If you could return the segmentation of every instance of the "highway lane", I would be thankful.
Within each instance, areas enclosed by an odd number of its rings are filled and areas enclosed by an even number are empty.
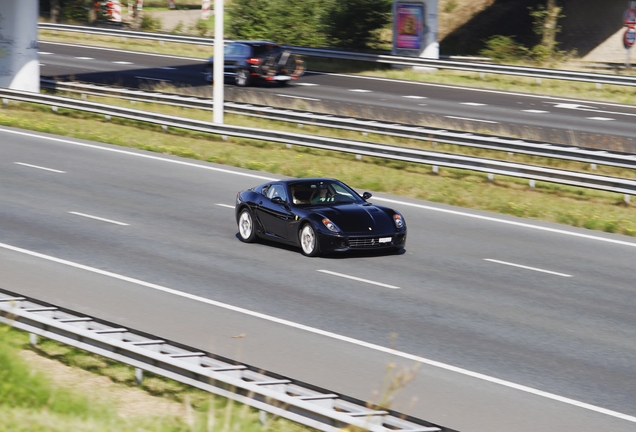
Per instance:
[[[4,129],[0,133],[0,243],[94,267],[384,347],[392,347],[411,356],[420,356],[633,416],[636,325],[632,311],[635,290],[631,268],[636,254],[634,239],[469,211],[378,194],[404,213],[410,230],[407,252],[402,255],[307,259],[294,249],[267,244],[246,245],[237,241],[232,206],[236,192],[273,176],[161,155],[63,139],[52,140]],[[241,360],[366,399],[371,379],[386,363],[387,355],[381,355],[359,370],[367,355],[357,347],[307,336],[295,328],[290,337],[277,325],[273,328],[236,316],[198,328],[196,323],[224,315],[188,301],[179,301],[139,286],[97,289],[62,271],[67,282],[48,287],[37,263],[31,273],[15,264],[2,269],[7,288],[141,329],[203,348],[212,343],[232,358],[239,346],[226,335],[243,333],[259,335]],[[580,423],[589,426],[616,422],[616,430],[627,430],[631,423],[585,409],[573,407],[495,385],[424,369],[425,382],[404,391],[403,403],[414,395],[421,398],[411,409],[432,421],[464,429],[472,423],[523,431],[536,409],[551,413],[542,419],[549,425],[564,421],[564,431]],[[522,404],[494,421],[482,404],[516,402]],[[435,381],[435,394],[446,395],[434,403],[428,398],[430,379]],[[341,277],[335,273],[398,287],[394,289]],[[332,370],[343,362],[343,374],[355,375],[349,380]],[[6,262],[26,260],[5,253]],[[461,400],[461,409],[448,405],[451,400]],[[53,274],[61,270],[49,263],[45,267]],[[221,332],[205,330],[219,326],[232,330]],[[20,281],[39,275],[39,280],[27,284]],[[317,366],[306,369],[314,355]],[[490,397],[476,401],[482,392]]]
[[[434,84],[408,82],[385,79],[337,74],[310,73],[305,75],[297,84],[284,88],[273,86],[254,87],[250,90],[268,97],[280,95],[307,101],[320,102],[335,108],[345,105],[368,107],[379,113],[383,111],[404,112],[404,119],[418,118],[428,125],[460,128],[466,124],[496,133],[502,129],[511,128],[518,131],[532,126],[540,134],[549,136],[550,131],[575,131],[579,134],[584,134],[620,137],[630,143],[624,151],[636,152],[635,129],[636,106],[516,93],[493,91]],[[203,95],[209,93],[209,86],[203,79],[202,66],[205,59],[191,59],[86,47],[72,46],[41,42],[41,76],[123,85],[134,87],[160,82],[180,86],[184,85],[200,88]]]

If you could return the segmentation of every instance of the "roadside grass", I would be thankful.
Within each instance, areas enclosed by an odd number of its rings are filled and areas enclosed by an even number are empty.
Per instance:
[[[286,420],[269,416],[265,424],[260,423],[258,411],[168,379],[147,373],[140,388],[149,394],[169,399],[184,405],[184,416],[138,414],[133,417],[122,416],[112,404],[105,403],[109,394],[83,394],[55,384],[46,372],[35,369],[18,355],[18,351],[30,350],[40,356],[55,360],[73,368],[77,368],[107,377],[122,387],[137,387],[134,376],[134,368],[42,337],[36,347],[30,345],[27,333],[0,324],[0,421],[0,431],[22,432],[41,431],[60,432],[68,430],[94,432],[118,430],[124,432],[146,431],[150,432],[247,431],[299,432],[313,430]],[[108,386],[94,390],[108,393]]]
[[[462,71],[403,68],[394,68],[389,65],[379,65],[366,62],[328,59],[315,57],[305,58],[308,71],[314,71],[336,73],[351,73],[382,78],[421,82],[445,85],[464,86],[477,88],[570,98],[581,100],[601,101],[628,104],[633,104],[636,99],[636,87],[557,80],[507,76],[503,75]],[[213,55],[213,47],[200,45],[184,44],[118,37],[112,37],[56,31],[39,30],[39,40],[45,41],[87,45],[160,54],[206,59]],[[580,64],[575,63],[563,63],[556,66],[561,69],[581,70]],[[635,75],[636,70],[621,71],[620,75]],[[196,29],[191,29],[192,33],[196,35]]]
[[[102,116],[60,109],[56,115],[47,107],[21,103],[11,103],[0,110],[0,125],[8,126],[112,144],[293,177],[324,176],[338,178],[358,189],[382,192],[440,203],[627,235],[636,237],[636,208],[623,202],[623,195],[593,190],[539,182],[532,189],[526,180],[499,176],[490,181],[485,174],[461,170],[441,168],[438,174],[433,173],[431,166],[367,157],[357,160],[355,155],[294,146],[290,149],[283,144],[228,137],[227,141],[218,136],[170,128],[163,132],[161,126],[114,118],[106,122]],[[240,124],[251,121],[243,117],[234,118],[228,115],[226,120]],[[599,167],[598,172],[604,174],[621,172],[607,167]],[[268,127],[282,129],[294,126],[277,122]],[[211,119],[210,112],[196,114]],[[262,123],[256,123],[257,127],[267,127]],[[304,134],[312,128],[302,128]],[[521,155],[509,156],[518,159]]]

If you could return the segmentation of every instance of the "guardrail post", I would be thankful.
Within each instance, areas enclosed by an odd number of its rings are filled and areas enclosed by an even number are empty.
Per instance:
[[[593,163],[591,163],[590,167],[592,170],[596,170],[597,168],[597,164]]]
[[[139,386],[142,384],[143,380],[143,370],[139,368],[135,368],[135,380],[138,386]]]
[[[8,106],[9,102],[8,99],[4,98],[2,100],[4,106]]]
[[[56,113],[58,112],[58,107],[56,106],[52,106],[52,110],[55,114]]]
[[[488,173],[487,177],[489,182],[493,182],[494,180],[494,174],[492,173]]]
[[[535,180],[531,179],[533,180],[529,180],[529,187],[532,189],[534,189],[536,185]]]
[[[631,196],[627,194],[624,195],[624,200],[625,204],[629,205],[631,201]]]
[[[432,166],[432,171],[434,174],[438,174],[439,172],[439,166]]]
[[[602,84],[600,83],[596,83],[596,89],[601,90],[602,88]]]
[[[29,333],[29,342],[33,347],[37,346],[38,341],[38,337],[37,335],[33,333]]]

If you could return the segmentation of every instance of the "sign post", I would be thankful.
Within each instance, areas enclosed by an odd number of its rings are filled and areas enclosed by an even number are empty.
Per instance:
[[[223,0],[215,0],[214,7],[215,22],[214,37],[214,52],[213,75],[213,81],[214,85],[213,92],[213,123],[224,124],[224,22],[223,18],[224,12],[224,7]]]
[[[623,23],[626,28],[623,38],[623,43],[626,50],[626,68],[631,68],[630,59],[631,49],[634,44],[636,40],[636,1],[628,1],[628,9],[625,11]]]

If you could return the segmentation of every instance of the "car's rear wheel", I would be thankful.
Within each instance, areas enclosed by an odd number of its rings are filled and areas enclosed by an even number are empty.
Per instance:
[[[299,239],[301,247],[302,253],[307,256],[312,257],[316,256],[320,253],[316,233],[311,224],[305,224],[302,228],[299,234]]]
[[[248,243],[254,242],[256,238],[256,231],[254,225],[253,218],[251,212],[246,207],[239,213],[238,224],[239,237],[241,241]]]
[[[242,87],[246,87],[250,85],[250,76],[248,72],[244,69],[237,69],[236,74],[235,81],[237,85]]]

